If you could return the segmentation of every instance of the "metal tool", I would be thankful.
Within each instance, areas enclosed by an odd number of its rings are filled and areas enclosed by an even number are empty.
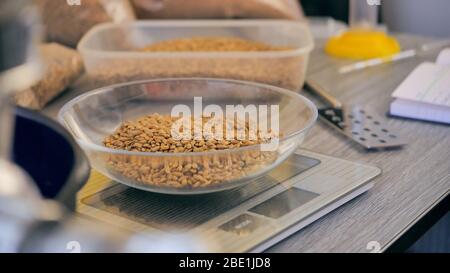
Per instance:
[[[315,80],[306,79],[305,87],[326,102],[329,106],[322,108],[318,110],[320,118],[330,125],[338,131],[367,149],[375,149],[397,147],[406,144],[405,140],[391,128],[388,127],[384,118],[370,110],[357,105],[349,106],[345,106],[337,99],[331,95],[319,84]]]

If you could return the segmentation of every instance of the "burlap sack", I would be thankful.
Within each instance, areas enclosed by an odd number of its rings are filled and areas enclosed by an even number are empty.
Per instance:
[[[83,70],[83,64],[82,59],[78,52],[74,50],[55,43],[44,44],[39,47],[42,63],[44,70],[43,74],[40,80],[27,89],[17,93],[14,98],[17,105],[37,110],[37,109],[41,109],[52,99],[63,91],[75,80],[80,76]]]
[[[138,18],[149,19],[203,19],[230,18],[269,18],[292,19],[303,19],[303,13],[297,0],[131,0],[136,12]]]
[[[67,0],[34,0],[40,12],[45,29],[47,41],[60,43],[71,47],[75,47],[81,38],[90,28],[99,23],[111,21],[120,22],[135,19],[133,8],[128,0],[72,0],[70,6]]]

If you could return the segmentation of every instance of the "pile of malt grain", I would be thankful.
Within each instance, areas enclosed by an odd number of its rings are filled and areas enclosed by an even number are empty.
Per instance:
[[[208,136],[207,132],[202,132],[201,138],[194,138],[194,127],[195,123],[193,118],[191,118],[192,129],[190,134],[191,140],[175,140],[171,133],[172,124],[179,119],[166,115],[161,115],[156,113],[131,121],[125,122],[111,135],[106,137],[103,142],[106,147],[131,151],[150,152],[199,152],[211,150],[219,150],[235,148],[258,144],[271,139],[267,135],[256,131],[256,139],[249,138],[249,127],[248,122],[239,122],[235,119],[232,126],[234,131],[232,140],[226,140],[225,138],[218,140]],[[243,131],[244,139],[238,139],[235,132],[239,129]],[[202,117],[202,125],[206,124],[210,118],[208,117]],[[224,123],[223,130],[224,137],[226,132],[225,120],[218,122]]]
[[[215,51],[220,52],[247,51],[273,51],[290,50],[290,47],[274,46],[259,42],[231,37],[194,37],[190,38],[185,38],[161,41],[147,46],[141,49],[142,51],[157,52],[172,52],[187,51],[200,52],[198,51],[207,52],[211,52]]]
[[[184,153],[231,149],[252,145],[256,148],[238,152],[199,156],[182,156],[160,157],[155,153],[155,156],[145,156],[114,154],[107,155],[106,161],[113,171],[118,172],[125,177],[143,184],[161,187],[182,188],[188,188],[205,187],[248,176],[256,173],[276,160],[276,152],[261,151],[259,147],[255,145],[268,141],[271,137],[258,133],[257,140],[244,139],[222,140],[210,139],[174,140],[171,135],[171,125],[178,119],[167,115],[152,114],[123,124],[111,135],[104,138],[104,145],[109,148],[141,152]],[[245,122],[245,133],[248,137],[248,123]],[[202,117],[203,124],[210,119]]]

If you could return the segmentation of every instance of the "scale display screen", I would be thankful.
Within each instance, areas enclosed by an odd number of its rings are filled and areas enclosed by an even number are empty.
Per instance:
[[[263,202],[248,211],[258,214],[263,215],[267,217],[276,219],[281,217],[310,201],[320,195],[315,193],[307,191],[293,187]]]

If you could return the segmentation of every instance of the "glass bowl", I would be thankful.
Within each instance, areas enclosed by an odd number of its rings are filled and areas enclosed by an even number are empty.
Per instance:
[[[176,78],[130,82],[102,88],[81,95],[64,105],[58,114],[59,121],[68,129],[85,152],[94,168],[113,180],[138,189],[154,192],[173,194],[200,194],[220,191],[242,186],[276,167],[292,154],[304,140],[305,136],[317,119],[317,110],[314,104],[303,96],[288,90],[263,84],[241,81],[204,78]],[[179,153],[145,152],[112,149],[104,146],[103,141],[105,137],[115,132],[123,122],[133,120],[145,115],[156,113],[170,115],[174,106],[182,104],[194,113],[195,108],[194,97],[201,98],[202,110],[208,105],[218,105],[226,114],[227,106],[255,106],[257,110],[266,107],[271,114],[271,107],[278,106],[278,123],[280,135],[278,143],[269,149],[261,144],[229,149]],[[267,114],[268,119],[275,121],[274,116]],[[269,123],[268,127],[275,128]],[[258,120],[263,120],[261,115]]]

